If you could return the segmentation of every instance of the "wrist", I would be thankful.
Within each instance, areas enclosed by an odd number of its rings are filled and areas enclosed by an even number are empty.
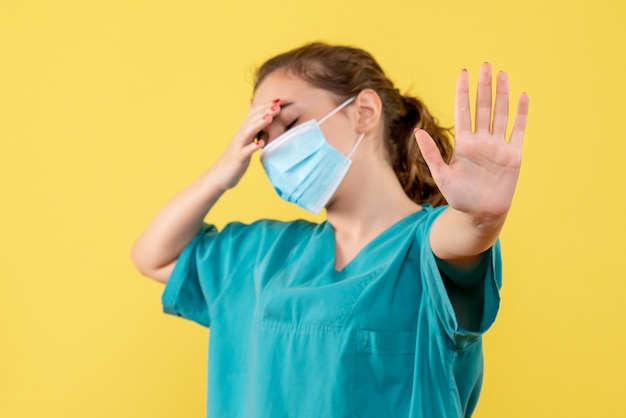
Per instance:
[[[493,245],[498,237],[506,219],[506,213],[496,216],[471,214],[449,207],[435,220],[431,230],[430,239],[431,246],[436,256],[445,261],[452,262],[463,261],[481,254]]]
[[[232,178],[224,175],[225,170],[218,165],[220,164],[215,164],[206,171],[203,174],[200,178],[201,187],[210,194],[221,194],[234,187],[237,182],[232,180]]]
[[[487,231],[500,230],[505,222],[508,212],[501,214],[497,215],[487,214],[472,214],[468,213],[460,212],[462,217],[465,217],[467,223],[478,230]]]

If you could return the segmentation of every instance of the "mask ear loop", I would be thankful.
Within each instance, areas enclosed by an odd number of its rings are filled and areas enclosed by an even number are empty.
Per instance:
[[[325,116],[318,122],[318,125],[320,125],[328,119],[347,106],[353,101],[355,100],[355,97],[350,97],[352,98],[348,99],[340,105]]]
[[[348,159],[351,159],[352,156],[361,142],[364,138],[365,137],[365,133],[362,133],[357,140],[355,144],[347,156]]]
[[[345,101],[321,119],[318,123],[319,126],[328,119],[347,106],[355,100],[356,96],[353,96]],[[347,156],[349,160],[365,136],[363,132],[357,140],[355,144]]]

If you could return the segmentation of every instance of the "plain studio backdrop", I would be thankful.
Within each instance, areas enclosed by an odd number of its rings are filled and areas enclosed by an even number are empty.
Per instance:
[[[513,113],[519,93],[527,91],[531,99],[522,173],[514,203],[503,236],[504,284],[500,316],[485,338],[485,384],[475,417],[626,417],[623,395],[626,375],[625,173],[626,63],[626,7],[624,1],[404,1],[322,0],[312,1],[90,0],[0,0],[0,208],[2,215],[0,278],[0,416],[4,418],[201,417],[205,411],[207,331],[198,325],[160,313],[161,286],[140,276],[129,259],[131,244],[162,204],[215,161],[245,116],[251,94],[254,69],[269,56],[314,40],[351,44],[371,51],[400,89],[421,96],[444,125],[452,126],[455,82],[458,72],[467,67],[475,90],[477,69],[484,60],[510,73]],[[277,198],[255,156],[244,179],[217,204],[209,219],[220,227],[232,220],[315,218]]]

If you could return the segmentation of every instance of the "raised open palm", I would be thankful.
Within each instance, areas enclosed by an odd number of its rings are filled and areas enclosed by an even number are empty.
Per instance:
[[[469,97],[469,74],[465,69],[459,75],[456,88],[455,117],[455,140],[453,156],[447,165],[431,137],[424,130],[416,130],[415,134],[418,145],[437,185],[451,207],[463,212],[477,216],[499,216],[506,213],[510,207],[520,171],[523,138],[528,113],[529,101],[528,97],[524,92],[520,97],[515,119],[509,141],[506,140],[509,106],[509,87],[507,74],[501,71],[497,76],[495,101],[492,108],[492,72],[490,64],[484,63],[480,68],[477,91],[474,129],[472,131]]]

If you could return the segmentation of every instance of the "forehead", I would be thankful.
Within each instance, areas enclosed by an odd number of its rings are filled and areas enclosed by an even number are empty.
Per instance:
[[[297,76],[291,73],[279,70],[268,75],[257,87],[252,100],[252,105],[256,105],[269,102],[279,98],[282,102],[309,101],[313,100],[318,101],[321,99],[332,100],[332,95],[327,91],[313,86]]]

